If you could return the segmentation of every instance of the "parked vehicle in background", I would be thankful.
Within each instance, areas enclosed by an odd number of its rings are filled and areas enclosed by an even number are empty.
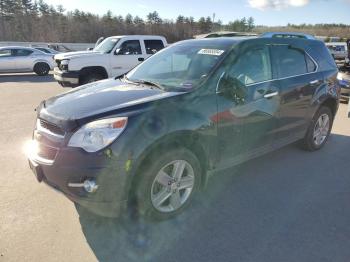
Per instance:
[[[337,78],[339,82],[339,84],[341,88],[341,99],[348,101],[349,101],[350,95],[350,72],[346,71],[340,71],[338,74]]]
[[[142,35],[135,35],[131,36],[115,36],[106,38],[97,46],[92,51],[88,51],[64,53],[56,55],[55,58],[57,65],[54,70],[54,78],[63,86],[70,86],[72,87],[124,74],[153,54],[162,49],[167,45],[166,39],[162,36]]]
[[[309,34],[294,32],[268,32],[261,34],[260,37],[265,38],[299,38],[303,39],[316,40],[315,36]]]
[[[128,205],[134,207],[143,215],[159,219],[172,217],[184,209],[203,186],[210,185],[207,178],[220,170],[234,166],[299,140],[306,150],[313,151],[321,149],[327,142],[339,104],[339,86],[337,80],[337,66],[323,42],[314,40],[273,38],[213,38],[207,39],[182,41],[174,44],[151,57],[120,78],[114,78],[82,86],[72,91],[43,101],[37,109],[37,123],[31,144],[30,165],[38,180],[43,181],[64,193],[71,199],[95,213],[108,216],[120,216]],[[126,40],[115,48],[114,37],[102,44],[105,50],[122,50],[125,55],[124,44],[132,40]],[[140,45],[133,42],[132,47]]]
[[[53,54],[51,55],[59,54],[60,52],[56,50],[50,48],[40,47],[33,47],[33,48],[48,54]]]
[[[48,44],[48,48],[55,50],[59,52],[70,52],[77,51],[70,48],[63,44]]]
[[[52,70],[54,66],[54,60],[52,54],[48,54],[33,48],[16,46],[8,47],[0,47],[0,73],[13,73],[34,72],[38,75],[42,76],[48,74],[50,70]]]
[[[338,62],[344,63],[344,65],[349,65],[349,57],[348,46],[346,42],[328,42],[330,43],[326,43],[326,45],[330,51],[334,59]]]

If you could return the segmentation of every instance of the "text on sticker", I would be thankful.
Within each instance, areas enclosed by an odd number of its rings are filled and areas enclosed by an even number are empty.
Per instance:
[[[201,49],[198,53],[198,54],[202,54],[209,55],[219,56],[224,53],[224,50],[214,49]]]

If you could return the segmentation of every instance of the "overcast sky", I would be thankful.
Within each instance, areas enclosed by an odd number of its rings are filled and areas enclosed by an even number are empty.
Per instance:
[[[273,25],[285,25],[288,23],[293,23],[297,24],[304,23],[343,23],[350,24],[350,0],[190,0],[135,0],[131,1],[107,0],[45,0],[49,4],[56,5],[61,4],[68,10],[78,9],[83,11],[87,11],[101,15],[110,10],[115,14],[124,16],[128,13],[140,16],[144,18],[150,12],[157,11],[162,18],[174,19],[180,14],[187,16],[192,16],[196,19],[202,16],[211,16],[216,12],[216,20],[221,19],[224,23],[239,18],[252,16],[256,19],[256,24]]]

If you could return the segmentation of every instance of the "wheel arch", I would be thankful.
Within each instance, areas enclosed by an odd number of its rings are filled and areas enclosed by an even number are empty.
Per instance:
[[[201,189],[205,186],[208,176],[206,171],[209,165],[209,161],[208,154],[200,142],[200,135],[193,131],[180,131],[165,136],[157,140],[146,148],[137,158],[137,160],[134,164],[131,172],[133,175],[128,187],[128,197],[132,196],[133,190],[136,185],[138,180],[137,178],[148,159],[153,157],[157,154],[167,151],[171,148],[178,147],[183,147],[188,150],[192,152],[197,158],[200,164],[201,170]]]
[[[322,103],[321,102],[319,108],[323,107],[324,106],[329,107],[333,114],[333,118],[336,114],[338,109],[338,103],[336,99],[332,97],[330,97],[326,98]]]
[[[96,73],[101,74],[104,78],[108,78],[108,74],[106,68],[102,66],[89,66],[81,69],[79,75],[79,83],[83,77],[87,74],[92,73]]]
[[[35,67],[35,66],[40,63],[44,63],[48,65],[50,68],[51,69],[53,68],[52,64],[47,61],[48,60],[42,59],[36,59],[38,60],[33,61],[33,71]]]

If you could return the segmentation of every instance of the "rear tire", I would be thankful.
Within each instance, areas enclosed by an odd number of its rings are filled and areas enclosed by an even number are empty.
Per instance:
[[[307,132],[302,142],[302,146],[304,150],[311,151],[316,151],[321,149],[326,143],[328,139],[332,129],[333,124],[334,116],[330,108],[323,105],[317,112],[313,118],[311,122]]]
[[[44,76],[48,75],[49,71],[50,71],[50,67],[47,63],[43,62],[38,62],[40,63],[36,63],[33,70],[36,74],[40,76]]]
[[[195,155],[190,151],[184,148],[177,148],[164,152],[160,152],[152,153],[153,157],[148,158],[142,166],[141,171],[136,177],[137,181],[134,196],[133,207],[137,213],[143,217],[150,219],[162,220],[170,218],[182,212],[190,203],[199,190],[201,183],[201,167],[199,162]]]

